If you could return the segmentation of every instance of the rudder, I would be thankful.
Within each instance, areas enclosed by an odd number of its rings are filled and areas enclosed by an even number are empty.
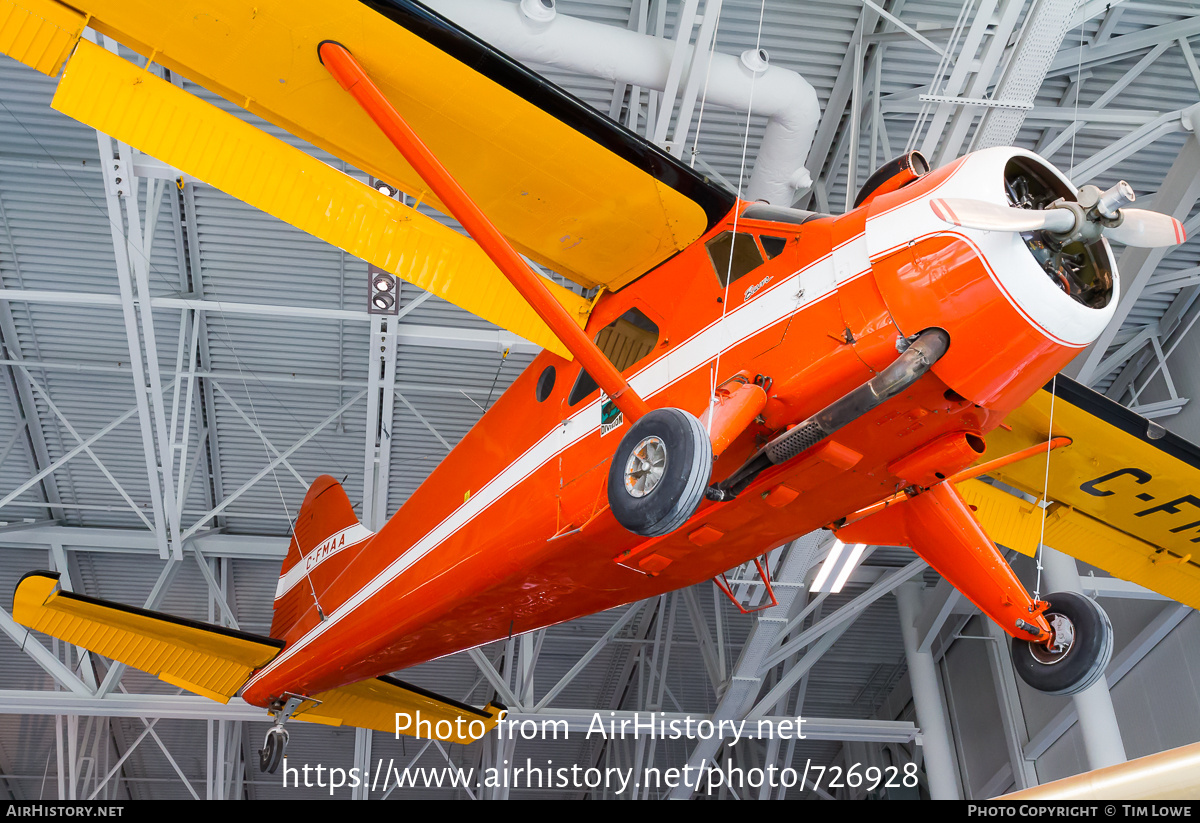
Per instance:
[[[345,549],[369,539],[374,534],[360,523],[341,484],[333,476],[323,475],[315,480],[308,491],[296,519],[288,552],[282,566],[275,597],[274,610],[270,636],[283,639],[286,634],[314,604],[314,591],[319,595],[323,588],[321,581],[329,566],[318,572],[318,567]],[[322,601],[322,606],[327,609],[333,606]]]

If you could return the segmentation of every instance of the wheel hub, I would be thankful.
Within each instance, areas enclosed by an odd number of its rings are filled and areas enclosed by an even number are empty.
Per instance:
[[[1036,643],[1030,644],[1030,650],[1033,657],[1040,663],[1047,665],[1053,665],[1064,659],[1074,643],[1074,625],[1071,620],[1062,614],[1054,613],[1049,613],[1044,616],[1050,624],[1053,638],[1048,647]]]
[[[654,491],[662,480],[667,460],[666,444],[657,436],[648,436],[640,441],[628,458],[623,474],[625,490],[632,496],[636,498],[644,497]]]

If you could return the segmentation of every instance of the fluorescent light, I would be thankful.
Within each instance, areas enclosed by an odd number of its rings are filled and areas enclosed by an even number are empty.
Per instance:
[[[848,579],[861,557],[866,547],[866,544],[856,544],[846,562],[843,566],[831,589],[831,593],[839,593]]]
[[[837,540],[823,564],[817,576],[814,580],[810,588],[811,593],[820,591],[836,565],[839,558],[846,545],[839,540]]]

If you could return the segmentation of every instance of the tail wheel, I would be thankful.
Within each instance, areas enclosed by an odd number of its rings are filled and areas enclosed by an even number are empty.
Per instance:
[[[695,417],[679,409],[664,408],[653,410],[638,420],[624,436],[613,458],[608,477],[608,497],[611,509],[618,522],[629,531],[642,536],[657,536],[671,532],[683,524],[696,510],[704,496],[712,471],[712,448],[707,432]]]
[[[287,730],[280,726],[274,726],[267,731],[263,747],[259,752],[260,771],[270,774],[275,773],[283,758],[289,738]]]
[[[1083,691],[1098,681],[1103,674],[1113,652],[1113,630],[1108,616],[1098,604],[1083,595],[1070,592],[1058,592],[1045,597],[1050,606],[1045,614],[1055,636],[1051,645],[1014,639],[1010,648],[1016,673],[1031,687],[1048,694],[1071,695]]]

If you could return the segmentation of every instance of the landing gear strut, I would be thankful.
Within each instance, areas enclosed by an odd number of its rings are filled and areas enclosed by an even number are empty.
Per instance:
[[[1050,643],[1014,639],[1010,648],[1016,673],[1030,686],[1047,694],[1070,695],[1078,693],[1095,684],[1104,673],[1113,651],[1113,630],[1108,617],[1101,607],[1092,600],[1080,594],[1069,592],[1058,592],[1045,597],[1050,604],[1044,615],[1052,628],[1053,638]]]
[[[270,774],[275,773],[285,754],[290,735],[284,724],[304,702],[313,702],[303,696],[286,693],[283,697],[275,701],[271,708],[275,718],[274,725],[267,731],[263,748],[259,750],[259,759],[260,771]]]

